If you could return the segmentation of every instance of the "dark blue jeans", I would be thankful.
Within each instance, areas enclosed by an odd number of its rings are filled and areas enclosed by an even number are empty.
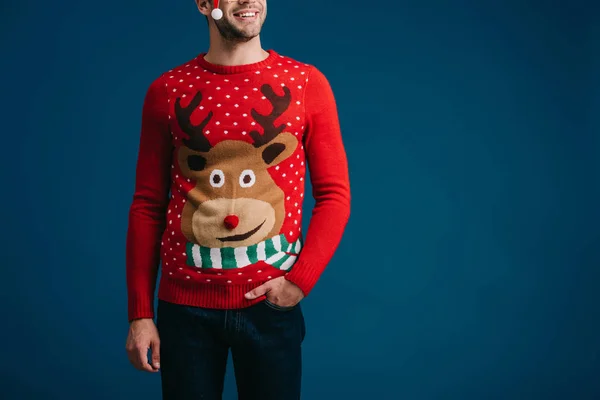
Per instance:
[[[244,309],[228,310],[208,309],[174,304],[159,300],[157,311],[157,326],[160,338],[160,351],[162,394],[164,400],[221,400],[228,355],[231,350],[239,400],[299,400],[301,384],[301,347],[305,334],[305,323],[300,304],[287,310],[265,301]]]

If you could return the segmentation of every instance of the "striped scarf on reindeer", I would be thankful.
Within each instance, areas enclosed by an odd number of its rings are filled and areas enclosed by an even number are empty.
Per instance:
[[[228,247],[214,248],[206,247],[188,242],[186,247],[187,261],[187,265],[203,268],[229,269],[242,268],[260,261],[262,261],[278,269],[285,270],[289,270],[296,260],[302,247],[302,236],[292,243],[288,242],[284,233],[253,245],[240,247]]]

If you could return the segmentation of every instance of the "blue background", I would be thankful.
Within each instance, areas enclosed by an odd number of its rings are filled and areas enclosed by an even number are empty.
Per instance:
[[[600,257],[600,117],[599,42],[598,9],[589,1],[428,1],[361,2],[315,2],[269,1],[269,16],[262,35],[263,46],[315,65],[327,75],[336,95],[349,160],[353,198],[351,219],[337,254],[304,305],[308,329],[305,345],[304,399],[538,399],[600,399],[600,304],[598,292]],[[207,49],[207,25],[192,1],[116,1],[90,2],[67,0],[60,2],[14,2],[1,5],[2,101],[3,256],[0,385],[4,399],[160,399],[160,375],[138,372],[128,362],[124,348],[127,331],[124,249],[128,208],[132,199],[141,107],[146,88],[157,74]],[[236,398],[232,371],[228,372],[225,399]],[[313,204],[307,198],[305,216]]]

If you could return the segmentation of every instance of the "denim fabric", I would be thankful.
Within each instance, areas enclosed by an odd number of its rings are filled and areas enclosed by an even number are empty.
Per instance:
[[[157,311],[157,326],[160,337],[160,350],[162,393],[164,400],[220,400],[222,396],[227,359],[231,349],[239,400],[299,400],[301,385],[301,345],[305,335],[305,323],[300,304],[290,308],[279,307],[265,300],[248,308],[232,310],[208,309],[175,304],[159,300]]]

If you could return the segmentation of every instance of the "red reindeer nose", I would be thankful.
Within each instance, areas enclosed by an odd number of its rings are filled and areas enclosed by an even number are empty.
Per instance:
[[[224,219],[224,223],[226,227],[226,228],[231,230],[238,226],[239,220],[238,216],[234,215],[229,215]]]

